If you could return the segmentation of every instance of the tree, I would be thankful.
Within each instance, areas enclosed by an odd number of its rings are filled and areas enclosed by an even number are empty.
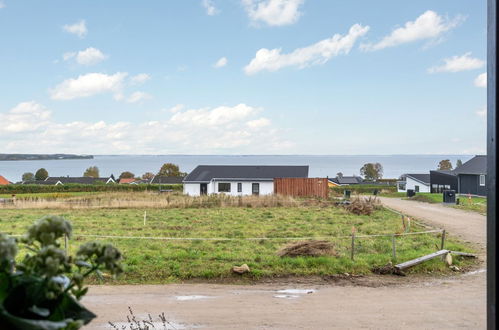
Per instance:
[[[362,176],[363,176],[365,180],[374,181],[378,179],[381,179],[383,175],[383,168],[381,164],[379,163],[365,163],[360,170],[361,177]]]
[[[151,172],[147,172],[142,175],[142,179],[146,180],[150,180],[153,179],[155,175],[153,175],[155,174]]]
[[[87,168],[82,176],[87,177],[99,178],[99,170],[97,166],[92,166],[88,168]]]
[[[440,161],[437,169],[440,170],[452,170],[453,168],[452,164],[449,159],[445,159]]]
[[[132,172],[126,171],[124,172],[122,172],[119,177],[119,180],[124,179],[135,178],[135,176]]]
[[[462,163],[461,159],[458,159],[456,163],[456,168],[460,167],[460,165],[461,167],[463,163]]]
[[[343,177],[343,173],[342,172],[338,172],[336,175],[337,178],[342,178]]]
[[[178,165],[170,163],[166,163],[164,164],[163,164],[157,175],[160,176],[165,176],[182,177],[186,175],[186,173],[181,172]]]
[[[41,168],[37,170],[35,174],[35,180],[40,181],[44,181],[49,175],[47,170],[43,168]]]
[[[34,174],[30,172],[27,172],[22,175],[22,181],[31,181],[35,180],[35,176]]]

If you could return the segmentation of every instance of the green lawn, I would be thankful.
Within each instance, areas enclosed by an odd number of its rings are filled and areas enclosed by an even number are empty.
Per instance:
[[[203,238],[238,238],[232,241],[212,240],[179,240],[111,239],[105,238],[100,240],[114,243],[124,254],[125,273],[116,281],[106,280],[111,283],[159,283],[176,282],[189,279],[217,279],[230,280],[239,276],[231,274],[231,266],[247,263],[252,271],[244,277],[249,280],[267,277],[298,275],[368,274],[373,266],[379,266],[391,261],[391,237],[357,238],[355,261],[350,260],[350,238],[330,239],[336,246],[339,257],[313,257],[283,258],[276,256],[276,251],[293,240],[285,239],[291,237],[349,236],[354,225],[358,235],[403,232],[400,216],[385,210],[379,210],[370,216],[358,216],[347,213],[344,209],[335,207],[310,207],[238,208],[200,208],[152,209],[147,211],[147,224],[143,223],[144,209],[46,210],[27,209],[23,210],[0,210],[0,231],[12,234],[22,234],[30,224],[43,215],[54,214],[63,216],[73,223],[75,237],[70,242],[70,249],[74,252],[78,245],[86,241],[99,239],[79,237],[77,235],[111,235],[153,237]],[[397,237],[397,262],[404,261],[436,251],[440,243],[439,233]],[[412,272],[449,272],[441,260],[434,260],[413,268]],[[472,252],[469,247],[450,238],[445,247],[455,250]],[[472,262],[455,257],[456,265],[464,268]],[[243,240],[251,237],[279,238],[272,240]],[[413,224],[411,231],[425,230]]]
[[[481,214],[486,214],[487,200],[483,197],[471,197],[471,199],[466,196],[462,195],[456,197],[459,198],[459,205],[449,205],[449,206],[460,209],[464,210],[477,212]],[[406,197],[406,193],[402,192],[395,192],[393,193],[382,194],[382,196],[387,197],[392,197],[418,201],[430,203],[443,203],[443,197],[441,193],[417,193],[416,196],[410,198]]]

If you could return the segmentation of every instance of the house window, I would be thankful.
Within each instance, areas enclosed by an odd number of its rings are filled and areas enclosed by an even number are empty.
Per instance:
[[[229,183],[218,183],[218,192],[230,192],[231,190],[231,184]]]
[[[419,185],[415,185],[415,192],[419,192]]]
[[[406,190],[406,184],[405,182],[403,183],[399,183],[398,185],[398,189],[401,190]]]
[[[485,186],[485,175],[480,175],[479,182],[480,182],[480,186]]]
[[[237,192],[240,192],[238,193],[242,192],[242,183],[237,183]]]

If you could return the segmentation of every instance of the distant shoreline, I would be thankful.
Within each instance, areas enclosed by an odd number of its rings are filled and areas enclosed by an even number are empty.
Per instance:
[[[0,154],[0,161],[14,161],[37,160],[57,160],[78,159],[92,159],[95,157],[92,155],[85,155],[63,154]]]

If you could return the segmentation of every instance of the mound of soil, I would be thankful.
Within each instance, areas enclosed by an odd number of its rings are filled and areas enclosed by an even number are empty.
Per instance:
[[[334,249],[334,245],[327,241],[307,240],[309,241],[302,241],[290,244],[279,250],[277,253],[278,256],[282,257],[315,256],[323,256],[327,255],[332,256],[339,256]]]

